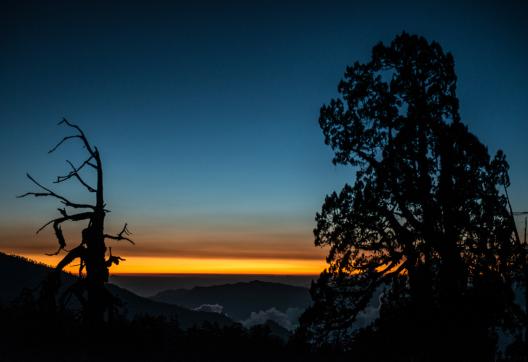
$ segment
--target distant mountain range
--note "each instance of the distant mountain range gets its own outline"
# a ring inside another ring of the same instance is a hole
[[[221,308],[222,312],[237,321],[242,321],[250,318],[252,313],[256,313],[273,309],[283,313],[287,313],[296,310],[301,312],[311,304],[311,298],[307,288],[269,282],[255,281],[204,287],[195,287],[191,289],[180,289],[161,291],[150,298],[155,301],[173,304],[193,309],[207,309]]]
[[[208,322],[226,325],[238,322],[248,328],[261,324],[268,325],[274,334],[284,338],[295,328],[299,315],[310,305],[311,299],[307,288],[272,282],[255,281],[192,288],[167,290],[160,292],[149,298],[143,297],[117,285],[109,283],[107,287],[112,294],[120,299],[122,303],[121,312],[129,319],[142,315],[163,316],[169,318],[176,317],[180,326],[186,328]],[[9,255],[0,252],[0,304],[10,303],[19,296],[24,288],[37,293],[42,282],[50,271],[50,267],[19,256]],[[61,279],[64,290],[76,280],[77,276],[62,272]],[[71,298],[71,309],[79,308],[75,298]]]
[[[217,285],[232,284],[242,282],[249,282],[255,280],[266,282],[277,283],[302,287],[309,288],[312,282],[318,279],[320,275],[292,275],[232,274],[190,274],[115,274],[110,276],[110,282],[127,289],[141,296],[149,297],[161,291],[172,289],[188,289],[199,286],[203,287]]]
[[[232,320],[223,314],[201,311],[195,311],[176,305],[161,302],[139,296],[127,290],[112,284],[108,284],[107,286],[111,293],[120,299],[123,304],[123,313],[129,318],[134,318],[135,316],[147,314],[155,316],[176,317],[181,328],[186,328],[206,322],[216,323],[220,325],[224,325],[233,324]],[[10,303],[19,296],[23,289],[30,289],[36,293],[39,289],[40,285],[50,271],[49,267],[19,256],[8,255],[0,252],[0,303]],[[76,280],[76,276],[66,273],[61,273],[62,286],[66,287]]]

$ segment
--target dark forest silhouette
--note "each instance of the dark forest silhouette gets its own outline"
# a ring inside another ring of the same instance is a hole
[[[312,304],[302,316],[298,330],[285,342],[272,333],[273,325],[245,329],[239,324],[209,324],[182,329],[177,320],[144,316],[129,320],[113,312],[117,299],[106,289],[110,267],[124,259],[108,253],[104,239],[129,240],[127,225],[116,235],[104,234],[104,221],[107,211],[103,195],[103,169],[98,149],[89,143],[81,128],[65,120],[60,122],[77,132],[61,140],[50,152],[68,140],[79,139],[88,152],[88,158],[68,174],[57,178],[57,184],[73,178],[96,197],[95,205],[74,203],[30,178],[43,191],[26,193],[20,196],[54,197],[62,202],[61,217],[51,220],[40,229],[52,224],[59,244],[58,253],[68,247],[60,226],[65,221],[88,221],[80,245],[72,248],[52,272],[38,301],[32,293],[23,293],[13,305],[0,307],[0,338],[9,346],[0,356],[7,360],[81,360],[276,361],[464,361],[527,360],[527,299],[520,303],[519,291],[526,293],[528,275],[526,242],[520,241],[508,195],[508,164],[502,150],[491,157],[485,145],[461,122],[453,57],[436,42],[429,42],[423,37],[401,33],[388,45],[380,43],[373,48],[371,60],[348,67],[338,89],[340,96],[321,108],[319,122],[326,142],[335,151],[334,164],[353,166],[357,169],[355,183],[327,196],[321,210],[316,216],[315,245],[329,247],[328,267],[311,287]],[[55,298],[63,267],[80,258],[79,279],[66,292],[77,296],[83,308],[83,319],[79,320],[70,310],[56,311]],[[84,167],[93,168],[97,175],[97,186],[92,188],[79,174]],[[377,315],[366,325],[358,322],[366,312],[375,309]],[[89,210],[74,214],[67,213],[66,208]],[[507,340],[502,351],[498,353],[500,338]]]
[[[311,288],[314,304],[304,315],[302,332],[308,340],[319,345],[333,344],[357,349],[356,339],[369,346],[384,345],[384,349],[371,352],[371,359],[439,360],[452,358],[466,360],[494,360],[498,330],[507,330],[520,339],[527,315],[515,302],[514,288],[524,283],[525,249],[518,236],[508,196],[508,164],[502,151],[490,158],[486,147],[470,132],[460,119],[453,57],[436,42],[429,42],[422,37],[401,33],[388,46],[381,43],[373,48],[371,61],[349,66],[338,88],[340,96],[321,108],[319,122],[327,143],[335,152],[333,163],[358,167],[355,182],[328,196],[316,217],[315,242],[316,246],[329,246],[329,267]],[[377,343],[369,344],[364,330],[358,333],[354,326],[356,319],[375,298],[381,298],[380,319],[370,331],[370,337]]]
[[[57,177],[56,184],[75,178],[88,192],[95,194],[95,204],[85,204],[72,202],[64,197],[43,186],[28,174],[27,177],[43,191],[39,192],[29,192],[19,196],[52,197],[57,198],[65,207],[57,209],[62,216],[48,222],[39,229],[37,233],[52,223],[59,246],[55,255],[66,249],[67,244],[60,225],[67,221],[88,221],[88,226],[82,230],[81,241],[79,245],[69,250],[66,255],[57,265],[44,285],[42,292],[42,298],[47,308],[52,311],[56,309],[55,296],[60,284],[60,272],[76,259],[80,259],[79,276],[77,282],[70,286],[60,300],[65,301],[71,294],[76,296],[83,308],[85,322],[94,325],[102,323],[105,318],[111,319],[114,311],[116,299],[104,288],[109,276],[109,269],[113,264],[117,264],[124,259],[112,254],[111,248],[106,248],[105,239],[133,241],[126,236],[130,234],[125,223],[122,230],[116,235],[104,234],[104,221],[107,211],[104,199],[103,170],[99,149],[91,145],[80,127],[64,119],[59,124],[63,124],[73,129],[77,133],[65,137],[48,152],[53,152],[68,140],[79,139],[88,153],[88,158],[77,167],[67,160],[72,169],[67,175]],[[96,187],[92,187],[82,178],[80,172],[86,167],[94,169],[96,173]],[[73,209],[90,210],[74,214],[69,214],[67,208]],[[86,274],[82,275],[85,268]],[[107,259],[107,250],[109,254]]]

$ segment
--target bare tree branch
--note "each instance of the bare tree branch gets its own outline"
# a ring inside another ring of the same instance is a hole
[[[61,271],[69,264],[74,260],[77,258],[81,258],[81,260],[83,259],[86,252],[86,251],[85,247],[81,244],[73,249],[59,262],[55,268],[56,271]]]
[[[40,228],[36,231],[37,234],[49,225],[53,223],[55,224],[59,224],[65,221],[77,221],[89,219],[93,214],[93,212],[87,212],[76,214],[71,215],[67,215],[65,209],[59,209],[61,208],[57,209],[60,211],[63,216],[63,217],[50,220],[50,221],[45,224]]]
[[[61,250],[66,250],[63,246],[59,245],[59,247],[55,252],[51,253],[45,253],[46,256],[54,256],[59,254]]]
[[[127,225],[127,223],[126,222],[122,230],[117,235],[117,236],[106,234],[104,234],[104,237],[109,239],[118,240],[124,240],[128,241],[133,244],[135,244],[135,242],[129,238],[122,235],[131,235],[132,233],[128,230]]]
[[[89,164],[89,161],[94,157],[90,157],[89,159],[85,161],[82,165],[77,168],[69,161],[65,161],[71,166],[72,170],[68,175],[62,176],[58,176],[56,181],[53,183],[59,183],[67,180],[73,177],[76,177],[81,184],[86,187],[89,192],[96,192],[96,189],[95,189],[86,183],[81,177],[79,173],[79,172],[85,165]]]
[[[83,142],[85,147],[92,157],[95,157],[95,153],[87,139],[84,133],[80,127],[76,125],[71,123],[65,118],[63,118],[63,120],[58,123],[58,125],[63,124],[65,124],[75,129],[79,132],[79,135],[73,136],[69,138],[71,138],[75,137],[80,138]]]
[[[47,152],[50,153],[51,153],[55,151],[61,145],[66,141],[70,139],[77,138],[81,138],[81,136],[79,135],[74,135],[70,136],[67,136],[65,137],[59,142],[51,149]]]
[[[34,183],[41,188],[48,192],[28,192],[24,194],[17,196],[17,198],[22,198],[31,195],[36,196],[34,197],[51,196],[57,198],[66,206],[74,208],[88,208],[95,209],[95,206],[87,204],[82,204],[74,203],[62,196],[57,194],[49,189],[45,187],[36,181],[31,175],[27,174],[27,177]]]
[[[66,245],[66,241],[63,235],[62,230],[60,224],[67,220],[76,221],[85,220],[91,218],[93,214],[92,212],[88,212],[71,215],[67,215],[65,209],[59,209],[63,217],[51,220],[44,225],[39,229],[37,231],[38,234],[41,231],[47,226],[53,223],[53,227],[59,244],[59,248],[53,253],[45,254],[51,256],[59,254],[61,250],[65,249]]]
[[[71,166],[72,170],[68,175],[64,176],[59,176],[57,177],[58,181],[55,183],[59,182],[63,182],[61,181],[71,178],[73,175],[73,173],[77,173],[86,165],[94,165],[89,162],[94,158],[91,156],[86,160],[77,168],[68,160],[65,161]]]
[[[92,158],[96,158],[96,153],[90,144],[81,128],[78,126],[69,122],[67,119],[63,118],[57,125],[65,124],[72,128],[76,129],[79,133],[79,134],[67,136],[65,137],[52,148],[48,153],[52,153],[58,148],[66,141],[71,139],[78,138],[83,142],[84,146],[87,150],[91,157]],[[97,166],[89,162],[86,163],[97,169]]]

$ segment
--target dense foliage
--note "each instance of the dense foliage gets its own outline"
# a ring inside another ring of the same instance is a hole
[[[330,344],[353,345],[358,338],[367,334],[375,339],[391,331],[400,343],[374,343],[382,347],[391,347],[395,357],[398,348],[405,352],[401,359],[442,359],[453,355],[453,351],[468,351],[466,359],[493,359],[498,332],[508,331],[518,336],[525,316],[514,300],[514,284],[520,281],[524,251],[516,232],[507,194],[508,180],[508,165],[502,151],[490,158],[487,149],[461,120],[456,92],[456,78],[452,54],[444,52],[439,44],[403,32],[388,45],[380,43],[373,48],[371,60],[365,64],[357,62],[347,69],[338,89],[340,96],[321,108],[319,122],[327,143],[335,152],[333,163],[354,166],[357,171],[355,183],[327,196],[321,210],[316,216],[315,245],[329,247],[328,268],[312,288],[314,305],[303,317],[303,335],[318,345]],[[358,332],[357,318],[376,302],[376,297],[380,299],[379,322],[367,331]]]

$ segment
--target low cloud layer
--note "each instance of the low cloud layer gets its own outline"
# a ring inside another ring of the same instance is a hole
[[[372,324],[375,320],[379,318],[380,313],[380,309],[382,305],[383,291],[385,290],[381,286],[374,294],[370,302],[365,309],[358,314],[356,321],[354,325],[354,329],[358,329],[366,327]]]
[[[206,312],[210,312],[215,313],[222,314],[223,312],[224,307],[222,305],[216,304],[203,304],[198,307],[194,308],[193,310],[197,311]]]
[[[264,324],[270,320],[276,323],[286,329],[290,331],[294,330],[298,324],[298,320],[303,311],[302,309],[298,308],[288,308],[285,313],[280,311],[275,308],[271,308],[264,311],[252,312],[249,318],[240,322],[247,328],[250,328],[254,326]]]

